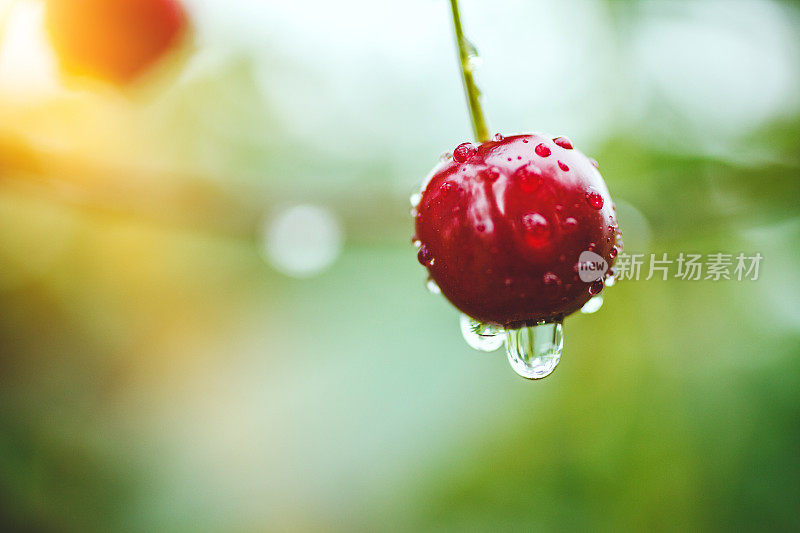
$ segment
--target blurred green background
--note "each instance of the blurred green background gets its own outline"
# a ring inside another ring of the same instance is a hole
[[[539,383],[516,377],[501,353],[474,353],[460,338],[457,312],[440,297],[429,294],[412,245],[408,198],[440,156],[471,136],[453,45],[447,1],[188,1],[196,39],[185,63],[144,91],[121,92],[60,81],[41,26],[42,4],[36,0],[0,1],[5,30],[0,43],[0,525],[15,531],[647,530],[797,530],[800,526],[800,71],[800,7],[768,1],[462,1],[463,23],[485,60],[478,76],[492,129],[504,133],[544,131],[567,136],[596,160],[617,204],[628,253],[762,253],[758,281],[622,281],[606,292],[602,310],[566,320],[564,357],[555,375]]]

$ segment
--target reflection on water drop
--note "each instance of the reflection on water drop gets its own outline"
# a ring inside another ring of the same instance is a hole
[[[418,249],[418,260],[422,265],[427,267],[433,265],[433,256],[431,252],[427,246],[424,244]]]
[[[604,204],[604,200],[601,194],[595,191],[590,191],[586,197],[588,202],[593,208],[598,210],[602,208]]]
[[[462,314],[460,318],[460,326],[462,335],[469,346],[477,350],[487,352],[495,351],[503,344],[504,340],[502,333],[502,328],[495,326],[481,323],[467,316]]]
[[[410,202],[411,206],[416,208],[419,204],[421,200],[422,196],[420,193],[415,193],[410,196]]]
[[[584,305],[581,309],[581,313],[587,314],[591,314],[596,312],[602,307],[603,303],[603,295],[598,295],[593,297],[588,301]]]
[[[430,293],[435,294],[441,294],[441,290],[437,284],[433,279],[428,279],[426,283],[426,286]]]
[[[467,55],[468,66],[470,70],[474,70],[480,67],[482,63],[482,59],[475,45],[467,39],[465,37],[463,40]]]
[[[602,279],[598,279],[589,285],[588,291],[590,295],[598,295],[602,291],[604,287],[604,283]]]
[[[506,330],[506,344],[509,362],[514,370],[521,376],[527,379],[541,379],[548,376],[554,371],[560,360],[563,347],[563,327],[561,321],[542,323],[534,326],[511,330]]]

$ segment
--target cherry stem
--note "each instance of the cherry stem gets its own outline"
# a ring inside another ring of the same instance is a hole
[[[488,129],[481,104],[481,93],[475,82],[473,74],[475,67],[474,60],[476,56],[474,48],[464,35],[459,11],[458,0],[450,0],[456,40],[458,49],[463,83],[469,108],[474,134],[477,141],[482,143],[489,140]]]

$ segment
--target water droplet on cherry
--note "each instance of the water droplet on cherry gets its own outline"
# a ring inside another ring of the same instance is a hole
[[[604,284],[602,280],[597,280],[593,282],[589,285],[588,293],[592,295],[596,295],[598,294],[603,290]]]
[[[550,228],[547,219],[542,215],[538,213],[530,213],[522,216],[522,226],[525,231],[525,239],[528,244],[532,246],[541,246],[547,243],[550,236]]]
[[[556,274],[552,272],[546,272],[543,276],[544,291],[545,295],[551,298],[557,295],[561,286],[561,281],[560,277]]]
[[[600,210],[604,205],[604,201],[602,195],[595,191],[592,191],[587,194],[587,200],[592,208]]]
[[[426,286],[428,290],[431,294],[441,294],[441,290],[436,282],[432,279],[428,279],[426,283]]]
[[[553,142],[557,145],[565,149],[566,149],[570,150],[574,148],[571,142],[568,138],[562,136],[553,139]]]
[[[453,153],[453,158],[456,162],[463,163],[467,161],[477,154],[477,148],[472,143],[466,142],[468,143],[463,143],[456,147]]]
[[[500,169],[496,167],[490,167],[485,169],[484,169],[479,172],[480,176],[484,179],[491,182],[495,180],[500,177],[501,173]]]
[[[550,148],[545,145],[544,143],[539,143],[535,148],[535,152],[538,156],[542,157],[546,157],[550,156],[551,152]]]
[[[419,262],[424,266],[430,266],[433,262],[433,256],[427,245],[423,244],[419,249],[417,257]]]
[[[542,178],[541,170],[532,164],[528,164],[518,169],[514,174],[523,192],[531,193],[537,190],[541,184]]]
[[[586,302],[581,309],[581,313],[587,314],[591,314],[596,312],[601,308],[603,303],[603,299],[602,295],[596,295]]]

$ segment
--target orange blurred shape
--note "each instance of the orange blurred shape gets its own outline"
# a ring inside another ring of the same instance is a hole
[[[71,75],[86,76],[122,85],[133,82],[169,52],[180,45],[187,32],[188,24],[187,14],[178,0],[47,0],[45,20],[48,33],[63,71]]]

